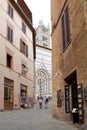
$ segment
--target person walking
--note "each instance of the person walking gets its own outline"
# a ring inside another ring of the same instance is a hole
[[[48,108],[48,97],[46,97],[44,102],[45,104],[45,108]]]
[[[42,109],[42,103],[43,101],[41,96],[38,101],[39,101],[39,108]]]

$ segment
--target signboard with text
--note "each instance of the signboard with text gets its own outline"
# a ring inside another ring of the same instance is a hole
[[[84,101],[87,101],[87,87],[85,87],[84,90]]]
[[[65,85],[65,111],[66,113],[70,113],[70,92],[69,85]]]
[[[83,88],[82,84],[78,84],[78,103],[79,115],[79,123],[82,124],[84,123],[84,117],[83,104]]]

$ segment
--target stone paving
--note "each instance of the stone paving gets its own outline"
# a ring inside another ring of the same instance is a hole
[[[45,109],[44,107],[41,109],[39,109],[38,104],[35,108],[31,109],[16,110],[8,111],[0,112],[0,130],[77,130],[77,128],[70,124],[66,122],[55,119],[52,117],[51,108],[52,107],[48,107],[48,109]]]

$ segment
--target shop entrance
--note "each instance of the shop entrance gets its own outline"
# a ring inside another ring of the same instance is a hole
[[[79,123],[79,117],[78,104],[78,98],[77,87],[77,83],[76,82],[72,84],[72,92],[71,90],[72,94],[72,113],[73,119],[73,123]]]
[[[65,80],[69,85],[71,90],[70,92],[71,94],[70,93],[71,97],[71,101],[70,103],[71,107],[70,105],[72,114],[73,123],[79,123],[79,117],[78,104],[78,93],[77,84],[77,80],[76,71],[75,71],[69,75]]]
[[[14,91],[13,87],[14,83],[13,85],[14,82],[11,80],[7,78],[5,78],[4,81],[4,109],[7,110],[13,109],[13,103],[14,97],[13,99],[14,95],[14,93],[13,95]]]
[[[21,83],[20,90],[20,96],[21,100],[20,98],[21,106],[22,107],[26,106],[25,105],[25,99],[27,96],[27,86],[26,86],[22,84]]]

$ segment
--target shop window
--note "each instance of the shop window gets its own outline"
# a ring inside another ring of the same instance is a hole
[[[22,84],[20,84],[20,93],[21,91],[20,95],[25,98],[27,95],[27,86]]]
[[[13,41],[13,31],[8,25],[7,30],[8,28],[7,35],[8,40],[11,44]]]
[[[9,87],[5,87],[4,90],[4,100],[7,102],[13,102],[13,89]]]
[[[8,95],[8,88],[6,86],[4,89],[4,100],[7,101],[9,100]]]
[[[4,101],[7,102],[13,102],[13,81],[9,80],[10,79],[5,78],[5,82],[4,93]]]
[[[28,45],[24,44],[26,43],[20,39],[20,51],[25,55],[26,55],[27,58],[28,56]]]
[[[22,21],[22,30],[25,35],[26,33],[26,26]]]
[[[13,19],[13,9],[9,3],[8,5],[8,12],[9,16]]]
[[[70,31],[69,18],[69,9],[67,5],[66,11],[65,9],[64,15],[63,15],[61,20],[62,22],[62,32],[63,46],[63,50],[65,50],[70,43]]]
[[[7,55],[7,66],[8,68],[12,68],[12,56],[8,54]]]
[[[25,105],[25,99],[27,96],[27,86],[26,86],[22,84],[20,86],[20,93],[21,103],[21,107],[24,107]]]

